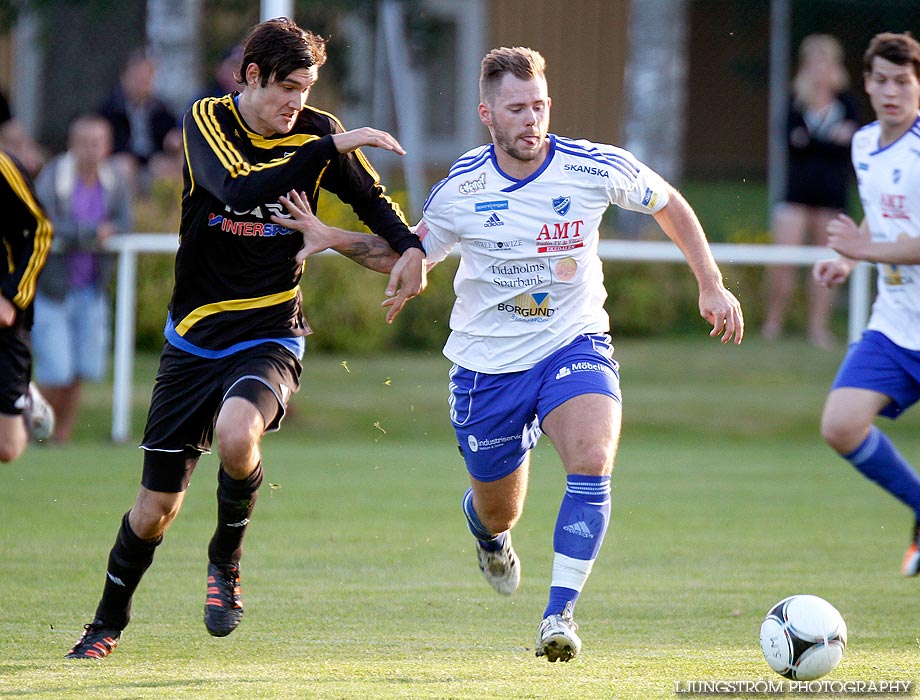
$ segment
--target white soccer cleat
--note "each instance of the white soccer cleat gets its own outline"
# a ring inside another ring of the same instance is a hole
[[[561,614],[548,615],[539,626],[535,653],[536,657],[545,656],[549,662],[561,661],[566,662],[576,657],[581,648],[581,641],[576,632],[578,626],[574,621],[572,615],[573,603],[569,602]]]
[[[51,406],[40,392],[35,384],[30,381],[28,397],[23,415],[30,439],[37,442],[47,440],[53,435],[55,424],[55,415]]]
[[[497,592],[503,595],[512,595],[519,586],[521,578],[521,569],[519,561],[511,543],[511,537],[510,532],[506,532],[504,545],[500,550],[494,551],[485,550],[477,540],[477,554],[479,567],[486,579]]]

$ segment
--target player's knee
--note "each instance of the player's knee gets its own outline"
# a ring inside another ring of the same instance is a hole
[[[256,421],[243,421],[223,420],[219,419],[215,428],[215,435],[218,446],[218,451],[223,464],[234,464],[240,462],[248,462],[253,451],[259,443],[262,430],[260,425],[256,425]]]
[[[866,427],[849,420],[842,419],[839,415],[831,415],[825,414],[822,418],[820,429],[821,436],[830,447],[841,454],[847,454],[858,446],[866,431]]]
[[[523,509],[522,504],[511,502],[482,506],[477,506],[477,515],[482,525],[492,533],[497,534],[512,529],[520,518]]]
[[[166,498],[148,498],[140,501],[132,508],[129,518],[132,529],[139,538],[147,540],[154,539],[164,534],[176,517],[179,511],[180,503],[178,499],[174,501]]]
[[[9,463],[16,460],[24,451],[28,441],[28,437],[24,428],[17,430],[0,430],[0,463]]]
[[[14,461],[21,455],[24,450],[24,444],[19,444],[14,441],[8,441],[0,445],[0,463],[9,463]]]
[[[601,444],[593,444],[581,450],[565,466],[567,473],[591,476],[605,476],[611,474],[613,467],[613,452]]]

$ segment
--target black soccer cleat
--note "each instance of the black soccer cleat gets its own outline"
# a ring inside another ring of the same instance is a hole
[[[243,606],[241,594],[239,566],[233,565],[217,565],[209,562],[207,584],[207,595],[204,610],[204,623],[211,636],[222,637],[229,635],[240,623],[243,613]]]
[[[116,647],[120,639],[122,630],[109,627],[98,621],[84,625],[84,631],[80,638],[64,657],[71,659],[102,659],[108,656]]]

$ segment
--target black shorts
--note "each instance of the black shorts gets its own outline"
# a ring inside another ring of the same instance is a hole
[[[268,342],[224,358],[210,359],[189,354],[166,343],[161,356],[141,447],[145,450],[143,485],[154,491],[179,492],[186,489],[198,455],[210,452],[216,420],[223,401],[230,396],[241,396],[257,406],[263,416],[267,432],[278,431],[289,397],[299,390],[299,379],[302,369],[300,361],[280,344]]]
[[[842,166],[809,161],[799,162],[790,166],[787,182],[787,189],[784,201],[810,206],[845,211],[847,207],[848,185],[852,165],[847,159]]]
[[[0,328],[0,414],[9,415],[22,415],[25,404],[25,397],[28,393],[32,367],[30,331],[26,329],[25,325],[17,322],[11,327]]]

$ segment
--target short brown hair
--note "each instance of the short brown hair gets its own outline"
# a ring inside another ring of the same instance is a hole
[[[272,77],[277,82],[285,79],[295,70],[322,66],[326,60],[326,39],[300,27],[290,19],[280,17],[263,22],[253,27],[244,41],[242,62],[239,74],[241,82],[245,81],[246,66],[254,62],[260,70],[262,87],[266,86]]]
[[[874,57],[880,57],[896,65],[902,66],[912,64],[915,76],[920,80],[920,44],[908,31],[902,34],[885,32],[875,35],[871,41],[864,55],[864,69],[866,74],[871,73]]]
[[[501,47],[490,51],[483,59],[481,64],[480,87],[480,101],[485,102],[492,96],[495,86],[500,82],[504,75],[509,73],[520,80],[528,80],[538,78],[545,78],[545,60],[539,52],[525,47],[515,47],[511,48]]]

